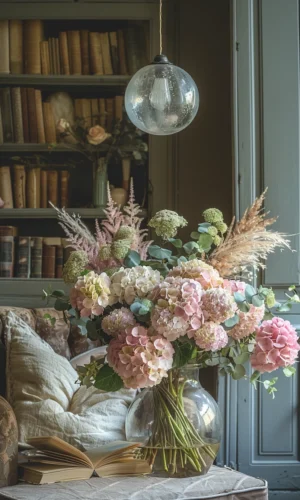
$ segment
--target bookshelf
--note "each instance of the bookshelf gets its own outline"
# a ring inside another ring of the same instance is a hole
[[[0,1],[0,20],[42,20],[44,25],[45,40],[59,36],[60,31],[77,30],[86,30],[104,32],[125,29],[133,23],[142,23],[147,26],[149,62],[159,49],[158,28],[158,2],[154,0],[84,1],[74,1],[70,0],[57,2],[47,1],[17,2],[18,9],[13,1],[7,2]],[[41,91],[42,99],[46,99],[52,93],[62,91],[70,94],[73,99],[78,98],[100,97],[109,98],[124,94],[126,86],[131,78],[130,74],[107,74],[103,75],[87,74],[14,74],[0,73],[0,88],[34,88]],[[39,154],[51,163],[65,164],[72,160],[82,162],[69,171],[74,175],[71,197],[76,201],[75,209],[71,199],[67,212],[79,214],[89,227],[93,227],[93,219],[103,217],[103,207],[93,208],[88,199],[88,192],[92,187],[91,166],[84,160],[80,151],[61,143],[54,147],[48,144],[28,143],[18,144],[6,142],[0,145],[0,166],[13,165],[12,157],[28,158]],[[168,138],[156,137],[147,138],[149,151],[147,164],[144,177],[138,168],[134,168],[133,175],[137,175],[137,188],[144,182],[144,193],[137,193],[138,201],[145,200],[142,214],[146,219],[152,212],[162,208],[171,208],[173,193],[173,180],[172,167],[174,152],[173,144]],[[63,236],[56,221],[55,210],[48,208],[5,208],[0,211],[0,225],[12,225],[20,228],[20,236],[31,235],[44,237]],[[41,301],[41,289],[51,283],[56,287],[62,288],[63,282],[59,279],[40,279],[0,278],[0,305],[8,305],[37,307],[43,305]],[[120,172],[113,175],[113,185],[120,187]],[[109,146],[103,144],[100,149],[103,156],[107,153]],[[132,153],[132,147],[124,147],[124,153]],[[79,204],[82,189],[82,208]]]

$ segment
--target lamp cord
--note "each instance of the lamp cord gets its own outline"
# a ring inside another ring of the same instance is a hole
[[[160,11],[159,15],[160,31],[160,53],[161,55],[163,50],[162,33],[162,0],[160,0]]]

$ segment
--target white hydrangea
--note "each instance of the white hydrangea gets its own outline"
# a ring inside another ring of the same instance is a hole
[[[128,304],[132,304],[136,298],[145,298],[154,288],[157,285],[161,282],[162,278],[158,270],[154,270],[147,266],[137,266],[132,268],[122,268],[111,277],[111,292],[120,302],[124,302]]]

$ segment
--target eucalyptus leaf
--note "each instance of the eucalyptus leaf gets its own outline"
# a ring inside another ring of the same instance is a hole
[[[125,266],[129,268],[132,268],[137,266],[140,265],[141,259],[139,253],[133,250],[131,250],[127,255],[124,261]]]
[[[199,245],[205,250],[209,250],[213,242],[213,239],[211,235],[207,234],[201,234],[199,238]]]
[[[239,302],[237,305],[240,311],[244,312],[248,312],[250,308],[248,304],[245,302]]]
[[[250,354],[249,352],[244,352],[242,353],[236,357],[233,358],[235,363],[238,365],[242,365],[248,361],[249,360]]]
[[[184,251],[188,254],[191,254],[195,249],[198,250],[199,250],[199,246],[196,242],[192,241],[189,242],[183,245],[183,247]]]
[[[190,235],[191,238],[197,240],[199,239],[200,235],[200,233],[195,231],[193,231]]]
[[[257,291],[251,285],[247,285],[245,291],[245,295],[247,302],[252,303],[252,297],[257,294]]]
[[[263,305],[264,303],[264,298],[260,298],[262,297],[259,295],[254,295],[252,298],[252,303],[255,307],[259,307]]]
[[[245,297],[242,293],[238,292],[234,292],[234,298],[236,302],[237,303],[241,303],[245,302]]]
[[[182,256],[178,258],[177,261],[178,265],[183,262],[187,262],[187,258],[184,256]]]
[[[157,245],[151,245],[148,250],[148,252],[150,256],[159,260],[168,260],[172,255],[172,251],[167,249],[164,249],[160,247]]]
[[[120,390],[123,386],[123,382],[120,376],[108,365],[104,365],[97,373],[94,385],[96,388],[108,392],[114,392]]]
[[[208,228],[212,227],[211,226],[211,225],[212,224],[204,222],[206,223],[203,223],[199,224],[198,228],[198,232],[202,233],[206,233],[208,232]]]
[[[192,357],[194,350],[194,349],[193,345],[189,342],[185,342],[181,343],[182,342],[174,341],[173,345],[175,352],[173,360],[173,368],[179,368],[183,366],[188,363]]]
[[[182,248],[183,244],[181,239],[171,238],[170,237],[168,241],[175,247],[178,248]]]
[[[246,373],[245,367],[243,365],[239,364],[237,365],[236,365],[233,372],[232,373],[232,377],[234,380],[238,380],[244,377]]]
[[[232,328],[237,324],[239,323],[239,317],[236,313],[233,317],[226,320],[224,324],[226,328]]]
[[[285,303],[281,305],[277,310],[277,312],[282,313],[289,312],[291,308],[292,307],[290,303]]]

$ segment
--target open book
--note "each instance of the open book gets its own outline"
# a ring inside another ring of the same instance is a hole
[[[28,461],[20,465],[20,478],[25,481],[35,484],[42,484],[65,481],[89,479],[93,475],[101,476],[122,475],[131,475],[146,474],[151,472],[151,468],[147,461],[138,458],[138,453],[139,443],[131,443],[123,441],[115,441],[95,449],[91,449],[85,452],[81,451],[57,437],[36,437],[28,440],[28,444],[36,449],[25,452],[26,457]]]

